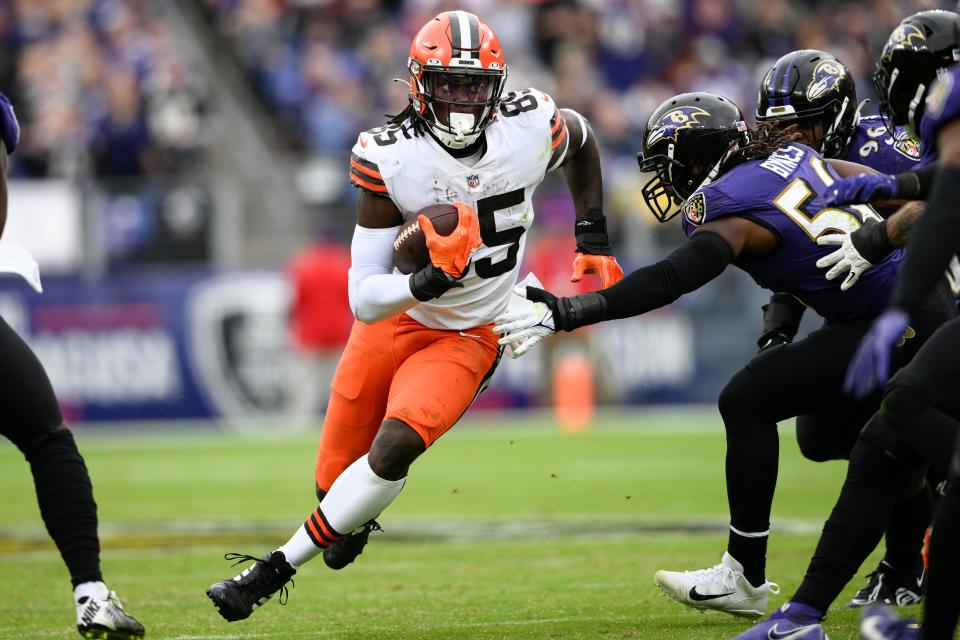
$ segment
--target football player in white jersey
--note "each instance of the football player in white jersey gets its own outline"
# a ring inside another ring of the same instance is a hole
[[[366,544],[370,531],[379,527],[374,519],[400,494],[411,463],[457,421],[491,377],[501,353],[492,330],[494,319],[505,312],[517,278],[528,229],[533,221],[532,193],[548,171],[562,167],[575,204],[577,251],[573,262],[574,282],[589,272],[598,274],[604,287],[622,278],[607,236],[603,214],[600,161],[596,141],[584,118],[572,110],[560,109],[547,94],[531,88],[502,96],[508,71],[497,35],[484,21],[463,10],[439,13],[416,34],[408,59],[410,104],[385,126],[361,133],[350,158],[350,180],[360,190],[349,280],[350,303],[357,319],[336,373],[318,452],[316,488],[320,504],[285,545],[261,558],[230,554],[228,558],[254,562],[237,577],[213,584],[206,592],[227,621],[243,619],[283,587],[303,563],[322,552],[327,565],[338,570],[353,561]],[[408,276],[394,270],[393,243],[402,224],[425,207],[444,203],[456,204],[460,224],[450,236],[438,236],[427,218],[420,216],[431,262]]]

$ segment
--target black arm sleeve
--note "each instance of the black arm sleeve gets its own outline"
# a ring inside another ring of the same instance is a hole
[[[636,316],[671,303],[682,295],[697,289],[719,275],[734,260],[733,251],[725,239],[713,232],[702,231],[693,234],[687,242],[659,262],[631,273],[614,285],[597,293],[606,300],[606,311],[604,319],[615,319]]]
[[[933,163],[916,170],[909,171],[896,175],[897,186],[898,190],[898,197],[910,200],[925,200],[931,191],[934,180],[938,172],[939,167],[937,163]]]
[[[905,259],[897,283],[891,305],[903,309],[912,314],[935,285],[954,253],[960,251],[960,218],[956,209],[960,198],[960,166],[944,165],[940,170],[930,194],[926,209],[911,232]]]

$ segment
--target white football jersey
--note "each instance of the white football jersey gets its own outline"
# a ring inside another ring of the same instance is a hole
[[[497,119],[485,130],[486,150],[472,167],[449,155],[445,148],[428,134],[416,135],[411,120],[399,125],[389,125],[361,133],[352,151],[351,183],[374,194],[388,195],[407,221],[427,206],[458,201],[468,204],[477,212],[483,243],[474,255],[466,276],[460,281],[463,287],[451,289],[438,298],[418,304],[406,313],[429,328],[461,330],[490,323],[505,310],[523,258],[526,234],[534,219],[532,196],[547,172],[553,152],[558,147],[565,149],[569,142],[566,124],[555,103],[547,94],[533,88],[505,95]]]

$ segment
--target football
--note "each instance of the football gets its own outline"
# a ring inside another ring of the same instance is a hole
[[[429,254],[423,233],[418,222],[418,216],[423,215],[430,219],[437,233],[445,236],[451,233],[456,229],[459,219],[458,212],[454,204],[438,204],[424,208],[415,216],[403,224],[393,244],[394,252],[394,264],[399,271],[404,274],[410,274],[425,266],[429,261]]]

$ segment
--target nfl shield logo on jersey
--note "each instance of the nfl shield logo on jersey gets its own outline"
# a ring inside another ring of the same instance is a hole
[[[478,175],[474,174],[473,175],[469,175],[466,179],[468,187],[472,189],[479,187],[480,179]]]

